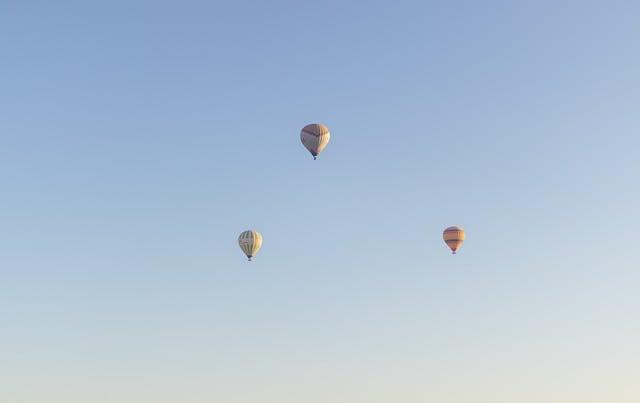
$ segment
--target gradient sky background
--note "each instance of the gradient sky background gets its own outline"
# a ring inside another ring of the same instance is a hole
[[[4,403],[301,403],[467,403],[640,402],[640,261],[637,250],[640,196],[640,5],[633,1],[348,2],[67,1],[3,1],[0,8],[0,399]],[[320,120],[332,130],[332,142],[315,163],[299,142],[300,127]],[[261,231],[266,241],[255,263],[247,263],[237,244],[237,235],[248,227]],[[468,238],[460,253],[452,257],[441,239],[442,229],[455,223],[466,227]]]

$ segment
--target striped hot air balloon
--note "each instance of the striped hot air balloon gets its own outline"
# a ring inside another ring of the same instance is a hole
[[[309,124],[302,129],[300,136],[302,142],[306,149],[311,153],[315,160],[317,156],[321,153],[328,143],[330,139],[330,133],[328,128],[322,124]]]
[[[238,239],[239,246],[246,255],[249,261],[252,261],[252,257],[254,257],[258,252],[262,245],[262,235],[258,232],[254,230],[248,230],[241,233]]]
[[[443,233],[443,238],[448,247],[451,249],[453,254],[456,254],[456,252],[461,246],[465,239],[465,231],[460,227],[456,226],[452,226],[445,229]]]

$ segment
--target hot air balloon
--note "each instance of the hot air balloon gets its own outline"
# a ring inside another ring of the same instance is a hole
[[[258,232],[254,230],[248,230],[241,233],[238,239],[239,246],[246,255],[249,261],[252,261],[252,257],[254,257],[262,246],[262,235]]]
[[[465,231],[460,227],[456,226],[452,226],[445,229],[443,233],[443,238],[445,242],[449,247],[454,255],[456,252],[461,246],[465,239]]]
[[[328,143],[330,139],[330,133],[328,128],[322,124],[308,124],[301,131],[300,137],[303,144],[307,150],[311,153],[315,160],[317,156],[321,153]]]

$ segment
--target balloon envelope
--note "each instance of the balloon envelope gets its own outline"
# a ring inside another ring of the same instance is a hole
[[[315,159],[321,153],[328,143],[330,139],[330,133],[328,127],[322,124],[309,124],[302,129],[300,135],[301,140],[306,149],[310,152]]]
[[[448,247],[451,249],[453,254],[456,254],[457,250],[460,248],[466,237],[465,232],[461,227],[456,226],[452,226],[445,229],[443,233],[443,238]]]
[[[260,249],[262,245],[262,235],[258,232],[254,230],[248,230],[241,233],[238,239],[239,246],[248,258],[249,262],[257,254]]]

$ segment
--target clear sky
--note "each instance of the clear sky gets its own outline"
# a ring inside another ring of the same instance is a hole
[[[640,401],[640,264],[636,242],[640,221],[640,5],[635,1],[399,1],[395,2],[9,1],[0,2],[0,399],[4,403],[425,403],[591,403]],[[315,162],[299,142],[300,127],[322,121],[332,130],[331,144]],[[262,232],[265,243],[255,262],[249,264],[236,244],[239,232],[251,228]],[[452,257],[441,238],[444,227],[457,224],[467,229],[467,243]]]

